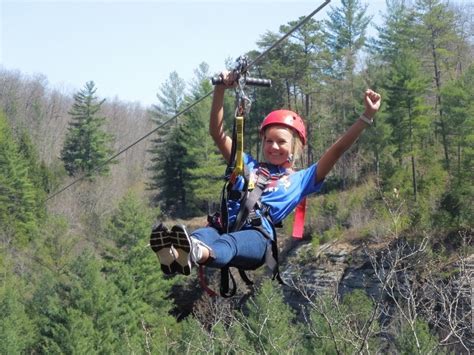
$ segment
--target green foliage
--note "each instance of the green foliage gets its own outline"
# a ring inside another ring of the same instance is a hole
[[[59,293],[66,314],[65,327],[61,333],[65,338],[70,336],[72,340],[69,346],[76,351],[82,351],[83,348],[100,352],[110,352],[117,351],[123,343],[120,332],[116,331],[121,325],[119,302],[117,291],[113,286],[104,279],[100,272],[100,262],[86,252],[71,264],[70,277],[67,282],[63,283]]]
[[[35,170],[30,166],[28,158],[23,155],[18,144],[14,138],[7,122],[4,116],[0,113],[0,233],[10,235],[10,237],[14,237],[17,245],[27,242],[36,232],[44,211],[41,201],[44,195],[40,187],[36,187],[35,183],[42,177],[34,174]]]
[[[346,313],[349,317],[348,319],[350,323],[354,324],[355,328],[362,331],[364,328],[371,320],[373,312],[373,302],[367,295],[363,290],[354,290],[354,291],[344,296],[342,304]]]
[[[155,147],[152,152],[154,154],[152,170],[154,174],[150,184],[150,188],[159,190],[156,198],[164,214],[175,217],[190,217],[208,212],[212,204],[219,199],[221,188],[219,182],[225,171],[223,160],[208,132],[208,126],[210,106],[210,101],[203,101],[194,107],[182,117],[180,122],[173,127],[155,141]],[[210,91],[208,65],[203,62],[195,72],[196,76],[190,95],[184,97],[185,103],[191,103]],[[175,93],[171,95],[177,96],[176,91],[181,87],[176,83],[166,89]],[[155,112],[157,116],[164,108]]]
[[[324,231],[321,236],[320,239],[320,243],[324,244],[325,243],[332,241],[338,240],[343,234],[343,228],[339,225],[335,225],[329,229]]]
[[[179,77],[179,74],[175,71],[170,74],[168,78],[163,85],[161,85],[160,91],[157,95],[158,101],[159,99],[159,104],[153,106],[155,116],[157,117],[162,116],[170,118],[178,113],[182,109],[184,102],[184,92],[186,85],[183,79]]]
[[[455,80],[448,82],[443,88],[441,95],[443,112],[446,118],[446,122],[445,127],[447,131],[447,137],[450,153],[457,164],[451,173],[457,179],[457,183],[473,180],[473,162],[474,151],[472,142],[474,138],[474,63],[467,68],[462,76]]]
[[[248,303],[248,315],[241,314],[236,316],[240,319],[239,326],[249,343],[253,345],[256,353],[260,353],[267,352],[277,354],[293,352],[297,353],[302,350],[302,331],[296,323],[294,314],[290,307],[284,302],[282,292],[274,282],[267,280],[261,286],[256,296]]]
[[[450,155],[450,146],[449,137],[451,132],[449,123],[443,112],[442,91],[446,82],[446,78],[453,77],[458,71],[460,54],[458,49],[469,45],[464,34],[465,30],[458,23],[457,16],[445,1],[437,0],[418,0],[415,5],[416,14],[418,22],[417,30],[418,44],[418,55],[424,59],[426,72],[433,77],[432,84],[436,99],[436,104],[434,108],[437,111],[433,118],[436,126],[436,133],[440,135],[443,151],[443,159],[446,169],[450,172],[452,163]]]
[[[449,83],[445,86],[442,92],[443,111],[446,118],[447,139],[451,155],[456,164],[451,170],[452,180],[441,200],[440,209],[436,214],[437,226],[443,226],[462,228],[472,225],[472,217],[474,213],[472,198],[474,191],[473,183],[474,177],[474,168],[473,164],[474,158],[474,110],[474,65],[471,65],[460,78]]]
[[[403,325],[400,334],[396,339],[397,349],[400,354],[424,354],[431,353],[438,347],[438,340],[432,335],[426,322],[422,320],[416,320],[414,325],[412,327],[408,324]],[[439,349],[436,353],[443,353]]]
[[[160,157],[156,159],[153,168],[155,174],[151,186],[153,188],[160,188],[155,199],[163,212],[166,216],[177,217],[191,216],[195,213],[192,210],[192,203],[189,207],[187,203],[193,201],[189,198],[187,186],[190,182],[192,177],[188,171],[197,165],[190,159],[186,143],[188,136],[181,126],[172,129],[167,140],[161,148],[155,152],[160,154]]]
[[[421,54],[431,59],[429,64],[429,69],[435,76],[436,82],[442,76],[446,76],[457,70],[458,61],[456,48],[465,45],[466,39],[460,36],[462,30],[457,23],[456,17],[458,16],[449,5],[448,2],[441,0],[417,0],[414,8],[417,19],[418,26],[416,27],[419,47]],[[436,67],[439,71],[437,74],[433,71]]]
[[[418,147],[424,146],[423,139],[426,135],[426,128],[427,126],[425,113],[426,109],[424,105],[422,94],[427,90],[428,77],[421,75],[420,67],[420,63],[415,54],[412,50],[407,50],[403,54],[396,58],[392,64],[391,74],[387,88],[387,104],[392,116],[388,119],[388,123],[392,125],[392,140],[396,148],[394,155],[399,161],[401,167],[405,158],[409,157],[410,161],[411,179],[411,186],[413,193],[413,199],[416,200],[418,191],[417,172],[416,162],[418,154]]]
[[[439,208],[438,210],[434,211],[434,226],[448,229],[455,229],[457,230],[465,228],[470,228],[472,227],[474,212],[472,197],[474,194],[474,190],[471,184],[463,184],[454,187],[444,193],[440,201]]]
[[[208,353],[219,354],[223,353],[234,354],[253,353],[256,351],[246,338],[245,333],[237,320],[231,314],[227,314],[221,309],[217,309],[215,315],[218,320],[208,329],[195,318],[190,319],[186,319],[183,325],[183,332],[181,337],[178,341],[178,348],[176,353],[194,353],[199,354]]]
[[[188,352],[193,353],[227,353],[231,354],[258,353],[280,354],[295,353],[299,351],[304,351],[303,344],[304,331],[301,325],[297,323],[293,312],[285,302],[281,291],[275,283],[268,280],[262,284],[257,293],[247,304],[244,311],[236,310],[232,312],[227,312],[224,303],[218,300],[214,303],[216,308],[213,314],[215,321],[208,329],[195,319],[189,319],[184,323],[182,338],[178,343],[180,353]]]
[[[329,14],[329,18],[326,22],[327,43],[330,47],[335,60],[342,62],[338,65],[342,69],[341,73],[348,74],[353,72],[355,65],[355,56],[365,43],[365,32],[371,18],[365,15],[367,5],[363,6],[359,0],[342,0],[340,8],[333,8]]]
[[[374,219],[373,215],[378,209],[372,208],[380,198],[378,188],[373,181],[369,180],[363,184],[348,191],[338,192],[332,192],[313,198],[309,200],[307,213],[310,219],[311,225],[317,225],[316,230],[313,230],[313,234],[321,235],[320,243],[324,243],[328,241],[337,239],[348,229],[358,229],[366,225],[370,220]]]
[[[40,229],[38,237],[30,242],[30,248],[33,252],[35,256],[33,262],[38,263],[43,268],[52,274],[52,277],[57,278],[61,277],[66,271],[73,259],[74,261],[77,246],[81,241],[78,235],[73,233],[70,226],[64,217],[49,214]],[[43,278],[40,274],[33,273],[34,278]]]
[[[128,192],[119,203],[117,212],[113,214],[106,228],[106,235],[115,242],[116,246],[120,249],[130,250],[144,241],[144,237],[148,235],[151,229],[151,222],[153,221],[152,210],[147,207],[144,202],[131,192]]]
[[[12,354],[27,353],[30,346],[34,344],[36,340],[35,338],[36,332],[35,325],[30,316],[28,310],[24,304],[24,294],[25,290],[22,280],[13,274],[12,270],[9,266],[8,268],[3,269],[4,274],[0,284],[0,354]]]
[[[105,118],[98,115],[105,100],[98,101],[96,94],[96,89],[93,80],[86,83],[84,88],[74,95],[74,103],[69,113],[72,117],[61,153],[61,158],[64,164],[66,170],[71,176],[83,173],[87,174],[91,177],[95,174],[104,175],[109,172],[109,166],[105,163],[110,156],[112,152],[110,145],[112,140],[112,135],[106,133],[103,129]]]
[[[166,83],[161,87],[161,92],[158,96],[160,104],[154,106],[153,114],[157,123],[158,138],[154,140],[154,146],[151,152],[153,154],[151,170],[153,174],[152,179],[149,185],[150,189],[157,190],[157,194],[154,198],[155,204],[159,206],[165,215],[170,216],[176,216],[183,212],[186,213],[188,210],[186,206],[188,199],[186,185],[189,178],[188,169],[196,163],[190,161],[185,143],[188,138],[178,122],[177,117],[174,121],[174,125],[165,127],[162,125],[166,122],[171,122],[170,119],[177,114],[184,104],[184,92],[185,86],[183,81],[174,71],[170,76]]]
[[[50,217],[41,233],[42,238],[34,243],[36,257],[34,261],[38,269],[33,274],[35,289],[28,308],[37,328],[38,339],[30,348],[34,351],[45,353],[121,353],[125,351],[144,353],[148,352],[167,353],[174,338],[168,335],[179,334],[179,328],[174,318],[169,315],[172,305],[169,296],[174,280],[164,280],[155,256],[147,245],[151,222],[151,211],[135,196],[128,193],[121,202],[119,210],[111,216],[105,235],[120,245],[120,249],[101,239],[102,245],[107,247],[101,260],[85,250],[77,256],[79,239],[68,232],[68,226],[63,219]]]
[[[183,142],[186,146],[189,160],[195,164],[189,164],[188,175],[189,173],[189,181],[186,185],[188,198],[188,204],[187,208],[195,208],[198,213],[207,213],[212,211],[212,207],[220,198],[221,188],[224,182],[223,177],[226,165],[212,138],[210,136],[208,127],[210,107],[210,101],[205,101],[195,106],[192,110],[187,113],[182,128],[187,139]],[[203,62],[195,72],[196,77],[191,95],[188,100],[199,98],[206,94],[212,89],[208,79],[209,75],[209,66]]]
[[[398,237],[405,231],[406,231],[409,225],[409,217],[407,214],[407,208],[406,201],[399,196],[398,192],[383,192],[382,200],[375,201],[372,207],[374,214],[371,220],[363,229],[362,234],[366,236],[382,240],[388,237]]]
[[[117,288],[100,274],[100,262],[87,253],[83,253],[68,268],[68,278],[50,278],[46,273],[33,298],[32,307],[39,316],[39,327],[41,334],[41,339],[36,348],[46,352],[63,352],[70,353],[101,352],[110,353],[120,351],[127,346],[127,340],[121,330],[124,319],[120,305]]]
[[[344,296],[342,302],[328,297],[322,297],[317,299],[311,311],[310,316],[311,321],[306,348],[313,349],[318,349],[318,353],[324,354],[351,353],[361,352],[363,348],[369,352],[376,352],[379,347],[379,342],[376,336],[380,328],[379,324],[373,316],[373,303],[369,297],[361,290],[357,290]]]
[[[106,251],[108,255],[104,270],[109,282],[113,283],[118,293],[119,302],[118,306],[120,321],[115,332],[127,337],[128,347],[132,349],[139,349],[144,352],[146,351],[146,341],[153,352],[163,353],[168,351],[168,345],[174,340],[166,334],[175,334],[178,328],[175,320],[169,314],[173,304],[169,299],[172,285],[176,283],[176,279],[164,279],[156,257],[148,245],[152,221],[152,210],[147,207],[135,195],[128,193],[119,204],[119,208],[111,217],[106,230],[106,235],[115,242],[119,249],[110,248]]]
[[[29,174],[31,177],[32,181],[36,187],[42,190],[46,193],[50,192],[54,179],[51,171],[47,167],[41,160],[37,151],[31,139],[31,138],[25,130],[22,130],[18,140],[18,146],[19,152],[24,159],[26,160],[29,167]]]
[[[196,354],[209,352],[213,353],[214,345],[214,337],[211,335],[209,335],[196,318],[189,317],[183,321],[182,336],[176,344],[176,353],[196,353]]]

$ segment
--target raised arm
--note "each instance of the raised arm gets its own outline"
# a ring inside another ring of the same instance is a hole
[[[348,130],[345,134],[338,139],[322,156],[318,162],[316,182],[319,182],[323,180],[333,167],[337,161],[348,148],[350,148],[360,135],[364,129],[369,125],[360,117]],[[365,93],[364,99],[365,109],[363,116],[371,120],[379,109],[381,102],[381,96],[377,93],[369,89]]]
[[[220,84],[215,86],[214,90],[209,123],[209,132],[225,160],[229,163],[231,158],[232,140],[225,132],[224,127],[224,96],[226,88],[233,86],[234,80],[233,73],[225,71],[219,75],[224,79],[224,84]]]

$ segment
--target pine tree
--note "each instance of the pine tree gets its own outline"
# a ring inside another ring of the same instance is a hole
[[[248,304],[248,315],[238,314],[240,328],[239,332],[245,335],[249,343],[253,345],[256,353],[265,353],[269,351],[276,354],[297,353],[303,350],[302,345],[302,335],[303,333],[294,320],[294,314],[289,305],[285,304],[282,293],[280,289],[275,288],[275,284],[267,280],[262,285],[257,295]]]
[[[185,86],[184,81],[174,71],[162,86],[161,91],[157,96],[160,103],[153,106],[152,114],[158,126],[157,131],[158,137],[152,141],[154,145],[150,151],[153,156],[151,160],[152,162],[151,170],[153,175],[149,184],[149,189],[158,191],[153,199],[156,206],[160,206],[164,214],[171,216],[176,216],[176,214],[183,210],[183,204],[186,199],[186,194],[184,185],[185,171],[185,164],[182,157],[186,157],[186,152],[181,143],[184,137],[183,137],[178,124],[178,116],[174,121],[175,125],[171,125],[169,120],[177,114],[183,106],[185,93],[184,92]]]
[[[188,152],[185,143],[189,138],[180,125],[172,128],[168,134],[168,138],[164,145],[154,151],[156,157],[152,158],[154,175],[150,187],[158,190],[154,199],[155,205],[159,206],[164,215],[176,217],[177,216],[193,215],[188,209],[187,200],[188,200],[187,191],[187,185],[190,180],[189,169],[193,167],[195,163],[189,161]]]
[[[46,194],[50,191],[54,180],[52,174],[44,162],[42,162],[40,158],[36,148],[27,132],[24,130],[20,133],[18,145],[19,147],[19,152],[24,158],[28,162],[29,170],[29,174],[36,188],[43,190]]]
[[[132,193],[128,192],[118,204],[118,212],[113,215],[106,228],[106,232],[110,239],[114,241],[116,245],[119,249],[124,249],[129,250],[138,245],[142,240],[143,236],[148,234],[152,217],[141,201]]]
[[[157,118],[170,118],[178,113],[181,109],[185,99],[184,94],[186,85],[183,79],[179,77],[178,73],[175,71],[169,74],[169,78],[161,85],[160,92],[156,95],[158,99],[159,103],[152,106],[153,108],[152,114]],[[174,122],[176,126],[178,118],[176,118]]]
[[[422,139],[426,139],[426,135],[421,132],[426,129],[428,125],[425,114],[426,108],[424,104],[423,97],[428,85],[428,80],[420,69],[420,64],[412,50],[406,49],[407,50],[400,49],[401,54],[392,64],[390,80],[387,87],[387,109],[391,114],[387,121],[393,126],[392,135],[393,142],[396,146],[395,156],[398,158],[400,167],[402,167],[405,156],[410,156],[411,183],[413,198],[416,202],[418,191],[416,159],[419,151],[418,144]],[[399,181],[400,190],[405,190],[404,181]]]
[[[115,285],[118,291],[120,304],[117,326],[114,330],[115,333],[126,336],[129,348],[141,353],[148,352],[145,344],[149,344],[149,351],[156,353],[169,353],[168,345],[173,341],[167,334],[177,334],[177,324],[173,317],[169,315],[172,306],[172,302],[169,297],[172,287],[178,279],[164,279],[162,272],[158,270],[156,257],[149,247],[145,249],[148,240],[152,218],[152,210],[148,208],[134,194],[128,193],[119,204],[119,209],[112,215],[105,233],[119,248],[110,248],[106,251],[107,259],[104,269],[107,279]]]
[[[359,0],[342,0],[339,8],[332,8],[328,15],[330,20],[325,21],[326,28],[327,44],[330,49],[333,61],[332,73],[335,96],[339,99],[335,103],[335,107],[337,116],[341,115],[344,124],[348,120],[353,113],[355,106],[355,102],[354,93],[356,89],[354,83],[355,68],[357,56],[365,44],[366,40],[366,30],[371,18],[365,15],[367,7],[367,5],[363,6]]]
[[[40,204],[42,195],[39,189],[35,188],[30,169],[29,162],[23,157],[4,116],[0,114],[0,233],[6,233],[16,237],[18,243],[26,242],[31,238],[37,230],[41,217],[44,211]]]
[[[369,77],[365,79],[370,83],[370,87],[376,88],[381,93],[385,104],[386,95],[385,91],[393,71],[392,68],[395,62],[399,57],[401,48],[410,47],[416,34],[414,14],[412,10],[405,5],[405,1],[401,0],[391,0],[387,2],[387,12],[383,15],[384,21],[380,26],[375,26],[378,32],[377,37],[369,40],[369,51],[371,55],[368,59],[367,64],[367,73]],[[392,132],[392,126],[387,122],[393,114],[384,108],[388,107],[384,104],[381,110],[377,115],[375,124],[371,129],[366,131],[360,140],[364,148],[374,156],[374,169],[378,177],[384,176],[389,176],[394,175],[393,152],[398,144],[390,139],[391,135],[396,133]]]
[[[435,97],[434,108],[438,115],[436,123],[438,130],[440,134],[443,147],[445,166],[449,173],[451,166],[451,161],[449,153],[449,131],[447,122],[442,109],[441,92],[444,83],[452,74],[457,68],[457,60],[455,50],[455,45],[461,41],[456,32],[456,22],[454,12],[441,0],[417,0],[416,5],[418,24],[417,36],[419,39],[418,43],[420,50],[420,55],[425,59],[427,64],[425,70],[434,77],[435,91]]]
[[[34,296],[33,304],[37,313],[40,317],[41,340],[38,345],[43,353],[115,353],[126,348],[126,339],[117,331],[121,326],[119,302],[117,289],[114,284],[106,280],[100,271],[101,263],[91,253],[86,251],[70,264],[66,271],[69,277],[53,279],[46,274]]]
[[[385,95],[386,111],[386,121],[390,126],[393,157],[398,160],[397,174],[387,166],[384,173],[392,182],[391,186],[406,192],[410,185],[414,201],[418,196],[417,161],[418,157],[428,151],[426,141],[429,137],[429,121],[424,96],[426,94],[429,83],[429,79],[422,70],[422,64],[419,59],[416,37],[417,27],[413,10],[406,7],[403,1],[390,1],[384,25],[379,27],[379,39],[373,42],[373,47],[379,66],[383,67],[384,77],[381,84],[386,91]],[[404,160],[408,156],[410,160],[410,167],[409,172],[405,171]]]
[[[209,133],[208,124],[209,126],[210,101],[206,100],[197,105],[190,111],[186,115],[182,127],[183,133],[188,139],[184,141],[188,155],[189,167],[187,171],[189,175],[189,179],[186,184],[188,209],[196,209],[197,212],[211,213],[213,204],[219,201],[225,168],[224,160],[222,157]],[[189,101],[196,100],[211,91],[209,68],[206,63],[202,63],[195,71],[195,78],[192,84],[192,89]]]
[[[25,306],[25,288],[22,281],[15,274],[13,270],[4,261],[3,266],[7,268],[2,269],[2,281],[0,287],[0,353],[5,354],[11,354],[30,353],[29,349],[36,343],[35,330],[35,325]]]
[[[100,116],[100,109],[105,99],[99,101],[96,95],[96,89],[93,81],[89,81],[84,85],[86,86],[74,95],[74,103],[69,113],[72,117],[61,153],[61,158],[64,164],[66,170],[70,176],[76,175],[80,173],[85,173],[92,177],[95,174],[103,175],[109,173],[109,166],[105,163],[113,151],[110,147],[113,137],[104,131],[103,126],[106,118]]]
[[[360,92],[365,89],[365,84],[357,80],[355,69],[358,57],[362,49],[366,44],[366,31],[371,18],[366,15],[367,6],[361,4],[360,0],[342,0],[340,7],[334,8],[328,13],[329,19],[325,21],[326,43],[330,52],[332,63],[331,68],[327,71],[328,75],[327,90],[331,130],[328,138],[334,141],[359,115]],[[345,188],[350,181],[357,175],[357,171],[351,171],[355,165],[350,161],[357,154],[357,150],[352,150],[340,160],[333,172],[341,177],[341,187]]]
[[[473,132],[474,126],[474,64],[471,64],[460,78],[453,80],[446,84],[441,92],[441,96],[443,104],[442,109],[445,115],[446,121],[446,126],[447,140],[450,150],[450,155],[456,158],[453,160],[456,162],[453,174],[457,179],[457,183],[472,181],[473,173],[472,164],[473,160],[472,147]]]
[[[39,233],[39,237],[34,239],[29,245],[35,256],[34,262],[38,263],[50,272],[55,279],[62,276],[67,267],[75,257],[75,247],[80,241],[79,237],[73,233],[71,228],[64,217],[48,214],[45,218],[44,224],[42,225]]]
[[[294,100],[293,99],[292,88],[295,83],[294,73],[295,73],[294,63],[292,61],[289,43],[286,41],[272,51],[268,52],[265,63],[261,65],[262,71],[266,77],[272,79],[272,88],[269,90],[263,90],[258,101],[263,108],[262,113],[265,114],[276,108],[280,108],[293,109]],[[267,50],[282,36],[278,33],[266,32],[257,43],[259,47],[262,51]],[[261,117],[257,120],[256,125],[260,124],[263,117]]]
[[[388,70],[391,64],[399,55],[399,49],[406,47],[413,47],[413,43],[416,36],[416,30],[415,15],[414,11],[406,6],[404,0],[390,0],[387,4],[387,13],[383,16],[384,20],[382,25],[376,27],[378,33],[377,38],[370,41],[369,47],[377,60],[380,61],[380,66]]]
[[[439,225],[445,224],[454,226],[458,228],[472,224],[472,217],[474,213],[472,201],[473,192],[474,168],[473,163],[474,157],[474,65],[471,65],[461,77],[446,84],[441,93],[442,101],[443,105],[442,109],[444,113],[446,121],[447,142],[450,148],[450,155],[455,157],[451,172],[453,177],[450,188],[443,197],[441,204],[441,214],[445,214],[445,218],[436,218]]]

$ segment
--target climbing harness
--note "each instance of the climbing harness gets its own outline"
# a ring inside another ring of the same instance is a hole
[[[246,56],[241,56],[236,61],[233,71],[237,78],[236,97],[236,106],[232,136],[232,142],[231,155],[226,170],[226,178],[221,197],[221,208],[219,213],[209,217],[209,225],[215,228],[221,233],[229,233],[241,230],[247,224],[258,230],[267,238],[271,239],[270,235],[262,226],[261,218],[265,218],[262,213],[258,215],[257,210],[261,211],[260,198],[267,184],[272,177],[269,171],[262,166],[257,172],[257,178],[254,185],[250,185],[249,173],[243,163],[243,136],[245,120],[249,113],[252,102],[246,93],[245,89],[247,85],[254,86],[271,87],[271,81],[267,79],[254,78],[248,77],[248,60]],[[228,266],[221,268],[221,281],[220,294],[224,297],[232,297],[236,291],[235,280]],[[274,276],[279,279],[277,257],[275,253],[276,239],[271,242],[271,258],[266,258],[274,261],[269,263],[273,269]],[[241,207],[234,221],[229,221],[228,210],[230,201],[238,202]],[[241,277],[248,286],[253,284],[247,276],[242,268],[237,269]],[[239,182],[244,184],[239,190],[234,189]],[[213,79],[213,85],[222,82],[218,79]],[[234,285],[229,290],[229,281]],[[203,275],[202,266],[199,275]],[[205,284],[202,279],[200,284]]]
[[[260,126],[260,136],[263,136],[264,131],[269,125],[276,124],[283,125],[296,131],[304,146],[307,140],[306,133],[306,129],[302,118],[294,112],[289,110],[274,110],[265,117]],[[306,197],[297,205],[295,212],[295,216],[292,231],[293,238],[302,240],[306,207]]]
[[[256,268],[266,264],[272,272],[273,279],[277,279],[279,283],[284,284],[279,274],[278,261],[277,234],[272,220],[268,212],[268,208],[261,203],[261,197],[268,183],[272,180],[278,180],[289,173],[271,174],[266,163],[260,163],[256,173],[255,181],[250,178],[250,174],[243,162],[243,137],[245,118],[249,113],[252,102],[245,91],[246,85],[270,86],[272,81],[264,79],[249,78],[247,74],[247,59],[244,55],[237,59],[233,74],[237,78],[236,95],[236,106],[232,136],[231,154],[226,171],[226,178],[221,197],[221,206],[220,213],[208,217],[209,224],[221,233],[230,233],[246,229],[256,229],[271,241],[268,245],[264,261]],[[304,144],[306,143],[306,131],[303,121],[300,116],[289,110],[277,110],[269,114],[263,121],[260,127],[261,135],[268,125],[281,124],[295,130]],[[230,266],[221,267],[220,295],[224,297],[232,297],[236,292],[235,280],[230,270]],[[293,236],[301,238],[303,230],[305,202],[304,200],[298,205]],[[228,213],[230,203],[238,203],[239,207],[235,220],[230,220]],[[217,295],[214,291],[210,292],[203,277],[203,266],[200,266],[200,283],[209,295]],[[249,286],[253,284],[245,273],[246,268],[238,267],[238,271],[243,281]],[[271,225],[271,233],[264,227],[262,219],[268,219],[267,227]],[[221,80],[215,79],[212,84],[217,84]]]

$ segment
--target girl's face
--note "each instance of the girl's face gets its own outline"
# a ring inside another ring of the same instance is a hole
[[[267,128],[264,133],[263,146],[263,152],[265,160],[270,164],[282,166],[286,167],[290,167],[289,157],[292,152],[293,135],[291,130],[283,126],[273,125]]]

